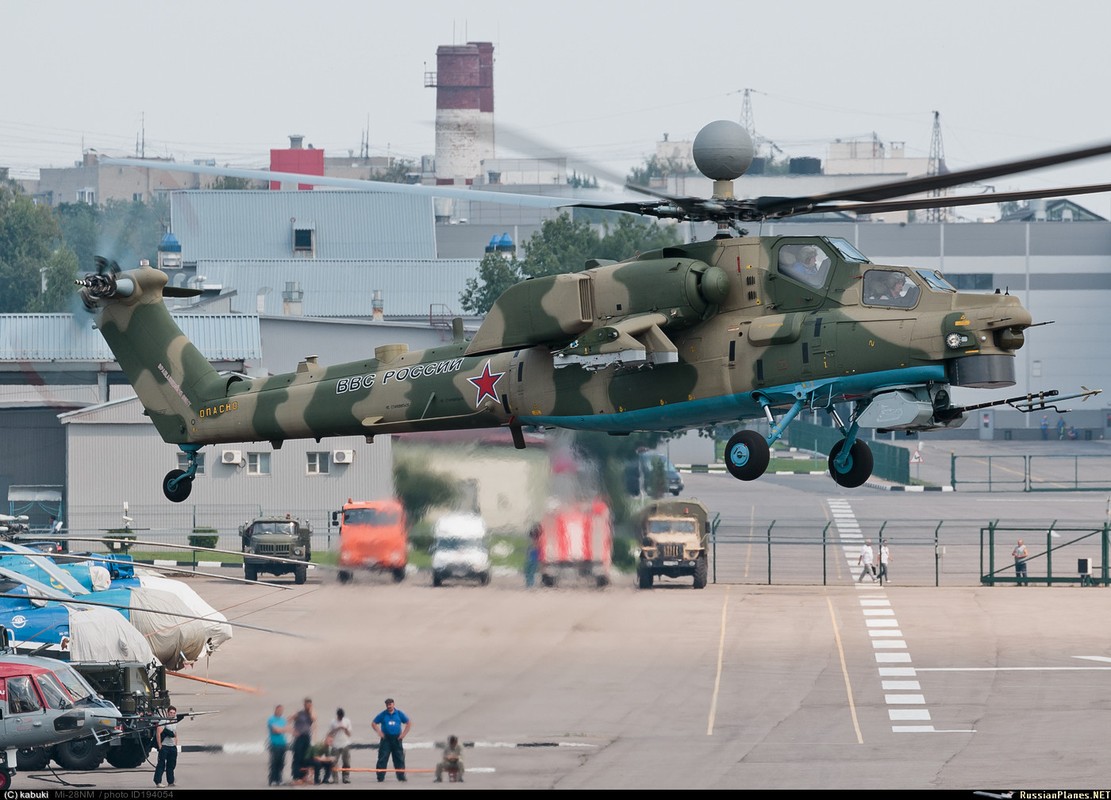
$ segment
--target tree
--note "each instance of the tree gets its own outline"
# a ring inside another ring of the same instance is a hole
[[[58,207],[57,214],[65,241],[75,254],[79,270],[88,272],[94,270],[94,258],[98,255],[116,261],[122,269],[132,268],[138,265],[140,259],[146,259],[152,264],[157,263],[157,251],[169,216],[167,199],[159,198],[148,204],[138,201],[110,200],[102,206],[93,206],[83,203],[63,204]]]
[[[628,178],[630,184],[641,186],[649,186],[654,179],[662,180],[673,174],[687,174],[693,171],[694,167],[688,160],[674,157],[662,159],[654,154],[646,159],[643,167],[635,167],[631,169]]]
[[[372,173],[371,178],[376,181],[400,183],[415,183],[413,178],[415,171],[414,162],[406,159],[395,159],[391,161],[390,166],[384,170],[376,170]]]
[[[574,221],[569,213],[563,213],[554,219],[546,220],[539,231],[533,234],[524,246],[526,256],[521,263],[520,269],[523,277],[537,277],[581,271],[585,266],[587,260],[599,256],[599,237],[588,223]]]
[[[210,187],[211,190],[228,191],[233,191],[264,189],[267,185],[266,182],[239,177],[221,176],[214,180]]]
[[[456,501],[458,493],[450,478],[442,473],[427,471],[403,462],[395,464],[393,472],[395,490],[412,524],[420,522],[432,507],[450,505]]]
[[[460,299],[463,310],[474,315],[485,315],[499,296],[508,288],[522,279],[519,262],[514,258],[507,259],[497,253],[487,253],[480,263],[478,277],[466,279],[466,287]]]
[[[67,310],[74,280],[76,276],[76,261],[64,242],[57,219],[49,207],[36,205],[31,199],[8,183],[0,186],[0,313],[53,312]]]

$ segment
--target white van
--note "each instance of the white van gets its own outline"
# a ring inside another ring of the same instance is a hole
[[[482,586],[488,584],[490,577],[490,563],[486,528],[480,515],[466,513],[450,513],[439,518],[433,527],[432,560],[433,586],[441,586],[445,580],[456,578],[477,580]]]

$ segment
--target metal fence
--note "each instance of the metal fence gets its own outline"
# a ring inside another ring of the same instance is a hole
[[[720,524],[712,536],[710,552],[710,581],[722,584],[805,585],[845,585],[857,580],[863,567],[857,564],[863,540],[870,539],[877,553],[880,541],[887,541],[891,554],[888,583],[904,586],[962,586],[1015,584],[1014,560],[1010,554],[1018,538],[1025,538],[1029,549],[1028,570],[1030,584],[1054,584],[1109,585],[1108,525],[1063,528],[1053,525],[1023,527],[976,520],[949,520],[927,521],[857,520],[860,534],[842,535],[832,522],[823,525],[777,520],[756,525]],[[1086,576],[1077,566],[1086,561]]]
[[[102,540],[117,534],[126,527],[127,536],[152,545],[136,545],[135,549],[158,550],[160,546],[170,549],[187,546],[194,530],[215,529],[218,536],[217,549],[241,551],[239,526],[270,510],[253,504],[231,505],[163,504],[143,506],[130,505],[128,509],[129,523],[122,519],[119,505],[70,508],[71,517],[85,521],[81,526],[67,528],[64,532],[69,539],[69,549],[73,551],[105,552],[112,549],[109,543]],[[338,540],[338,528],[331,527],[331,515],[335,508],[281,508],[282,512],[308,521],[313,527],[312,545],[315,552],[334,549]]]
[[[956,489],[967,491],[1017,492],[1090,491],[1111,489],[1111,455],[1030,454],[1026,455],[953,455],[951,457],[951,485]]]

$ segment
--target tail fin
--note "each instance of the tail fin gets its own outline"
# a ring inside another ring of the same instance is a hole
[[[227,380],[221,377],[174,321],[163,301],[163,290],[168,280],[166,274],[144,264],[136,269],[111,274],[97,273],[76,281],[86,307],[97,312],[97,325],[165,443],[180,444],[192,441],[198,409],[226,396]]]

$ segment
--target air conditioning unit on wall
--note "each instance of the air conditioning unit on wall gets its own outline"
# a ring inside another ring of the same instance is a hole
[[[333,461],[337,464],[349,464],[353,462],[354,454],[354,450],[335,450],[333,453]]]
[[[241,451],[237,450],[222,450],[221,463],[231,465],[240,465],[243,459]]]

